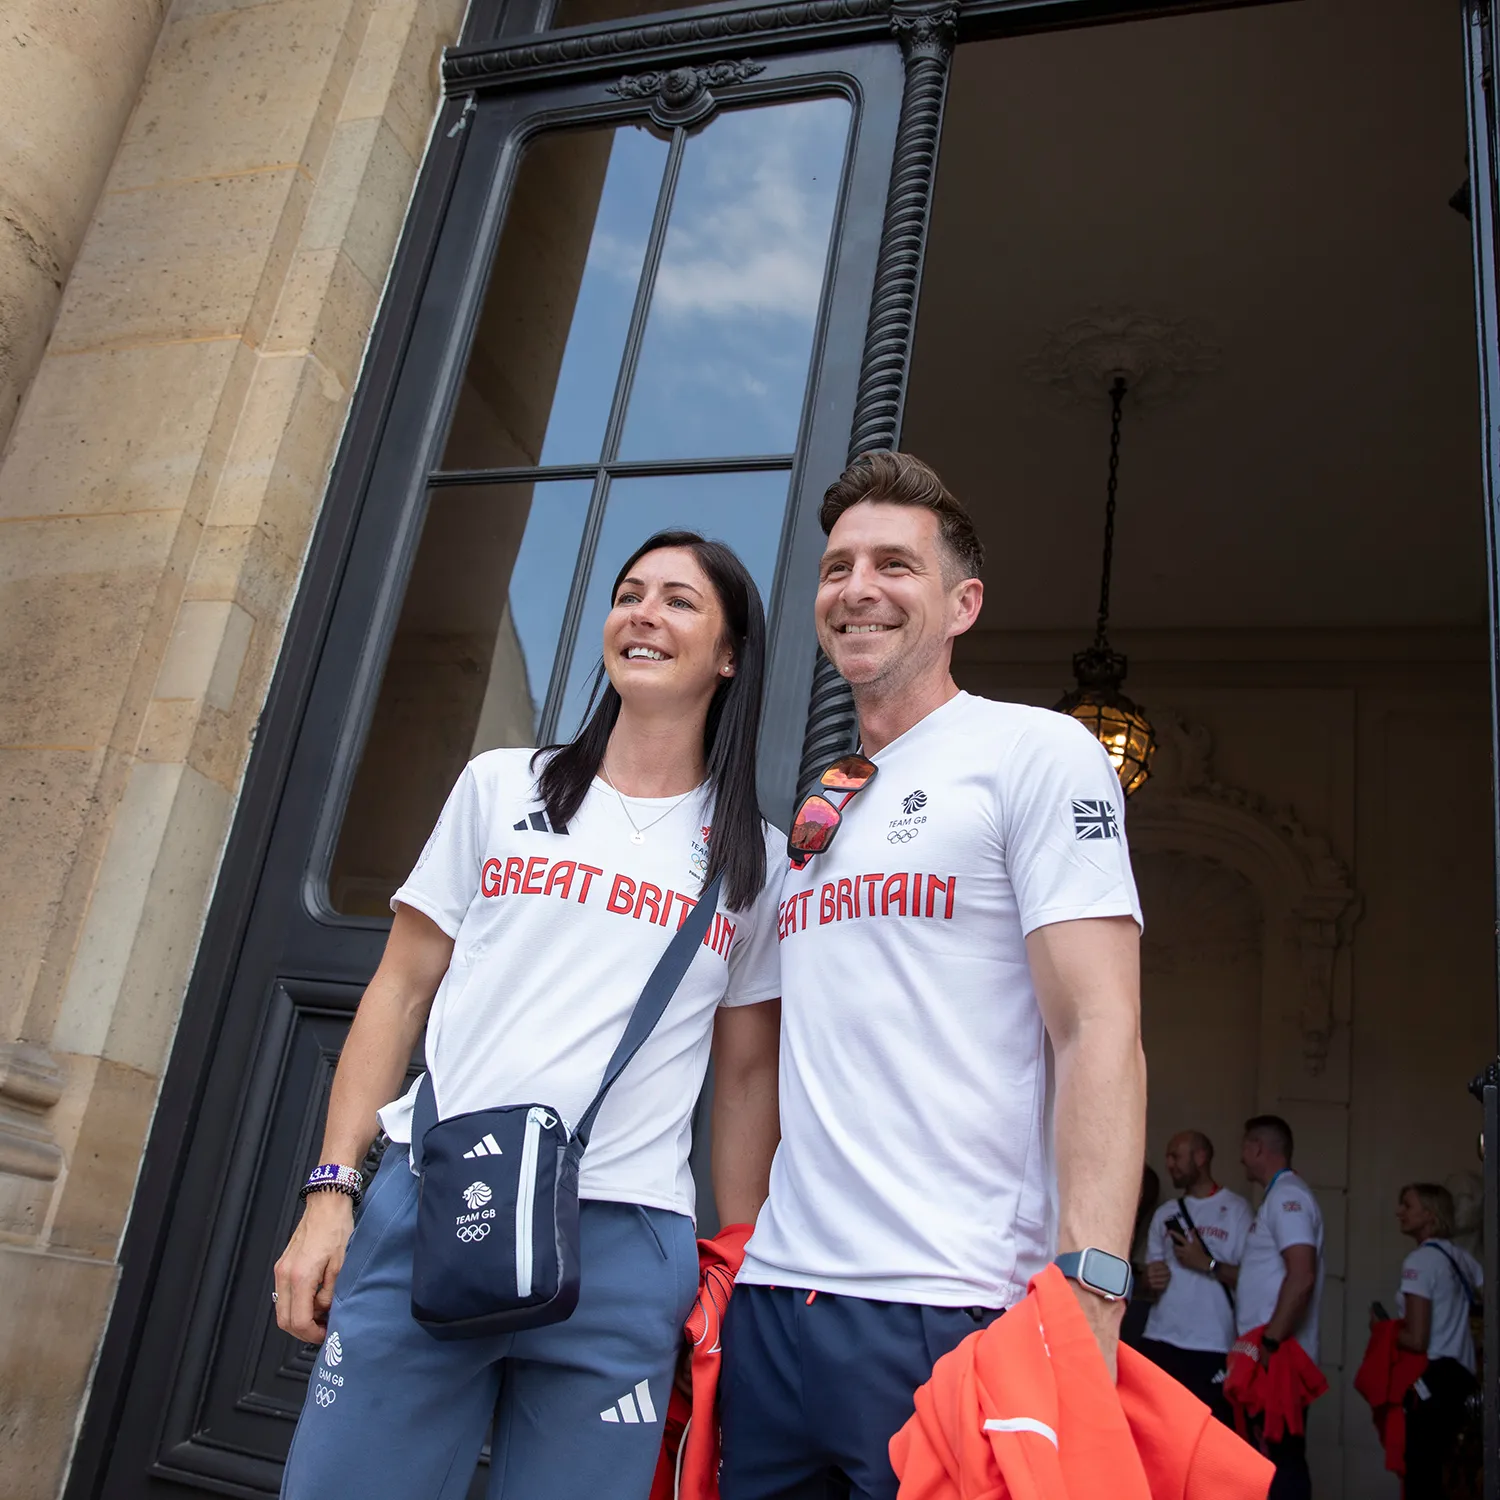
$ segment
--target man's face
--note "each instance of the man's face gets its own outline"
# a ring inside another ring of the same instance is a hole
[[[1247,1136],[1243,1139],[1241,1153],[1241,1162],[1248,1180],[1259,1183],[1264,1180],[1260,1173],[1260,1169],[1265,1149],[1263,1144],[1257,1137]]]
[[[1165,1157],[1167,1170],[1174,1187],[1180,1192],[1194,1187],[1199,1180],[1200,1169],[1191,1138],[1180,1134],[1169,1142]]]
[[[821,564],[815,614],[819,643],[840,674],[854,687],[878,685],[886,689],[903,687],[939,663],[945,667],[952,638],[970,628],[982,599],[982,585],[976,580],[944,582],[943,565],[948,560],[935,513],[920,507],[865,500],[844,512],[832,528]]]

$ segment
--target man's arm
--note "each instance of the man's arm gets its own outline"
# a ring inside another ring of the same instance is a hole
[[[1059,1252],[1095,1246],[1128,1260],[1144,1159],[1146,1070],[1139,1029],[1139,929],[1133,918],[1122,916],[1053,923],[1034,930],[1026,940],[1030,967],[1042,1016],[1053,1046],[1057,1069],[1054,1132],[1060,1201]],[[1123,1302],[1110,1303],[1074,1283],[1079,1300],[1113,1374]]]
[[[406,904],[399,904],[380,964],[358,1006],[336,1068],[319,1161],[359,1167],[378,1128],[377,1110],[396,1097],[453,950],[453,941],[430,919]],[[352,1200],[340,1192],[317,1192],[307,1197],[304,1213],[275,1269],[278,1325],[305,1342],[320,1343],[353,1222]]]
[[[1295,1244],[1286,1247],[1281,1251],[1286,1270],[1273,1313],[1265,1327],[1265,1335],[1279,1342],[1294,1337],[1306,1313],[1316,1284],[1317,1252],[1313,1245]]]
[[[1222,1260],[1215,1260],[1211,1272],[1209,1253],[1199,1238],[1185,1239],[1173,1233],[1172,1238],[1175,1259],[1186,1268],[1209,1274],[1232,1290],[1237,1284],[1240,1267]]]
[[[771,1164],[779,1139],[778,1068],[780,1022],[780,999],[718,1009],[713,1040],[714,1089],[712,1107],[712,1174],[715,1197],[721,1224],[753,1223],[768,1193]]]

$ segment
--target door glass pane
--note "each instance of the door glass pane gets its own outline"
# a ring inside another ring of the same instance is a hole
[[[619,455],[626,459],[784,453],[795,448],[850,119],[848,101],[828,98],[726,111],[686,143]]]
[[[575,480],[440,488],[430,492],[427,517],[330,873],[329,892],[334,910],[354,915],[388,915],[387,899],[410,871],[453,783],[468,760],[485,749],[536,744],[538,720],[551,676],[566,602],[577,560],[593,482]]]
[[[443,459],[445,469],[471,469],[598,461],[669,147],[643,126],[553,132],[534,139],[526,149],[509,205]]]
[[[603,624],[610,607],[610,587],[623,562],[645,538],[663,529],[686,529],[725,543],[737,552],[759,587],[764,603],[769,601],[788,490],[789,473],[783,470],[771,472],[619,479],[612,482],[569,670],[558,728],[564,738],[575,734],[583,719],[595,672],[601,661]]]

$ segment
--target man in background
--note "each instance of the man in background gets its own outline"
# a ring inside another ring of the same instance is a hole
[[[1148,1317],[1140,1350],[1208,1405],[1219,1419],[1229,1424],[1231,1415],[1222,1393],[1226,1359],[1236,1334],[1232,1278],[1236,1276],[1253,1215],[1245,1198],[1215,1182],[1212,1171],[1213,1145],[1203,1131],[1187,1130],[1172,1136],[1165,1154],[1167,1172],[1177,1196],[1162,1203],[1153,1216],[1147,1235],[1146,1280],[1157,1297]]]
[[[1238,1335],[1263,1327],[1260,1345],[1267,1358],[1283,1344],[1295,1340],[1315,1365],[1319,1356],[1319,1315],[1324,1276],[1324,1231],[1320,1209],[1308,1184],[1292,1169],[1293,1134],[1285,1119],[1264,1114],[1246,1121],[1241,1158],[1248,1179],[1266,1190],[1247,1237],[1235,1285]],[[1281,1442],[1261,1444],[1277,1470],[1269,1500],[1308,1500],[1312,1492],[1303,1435],[1287,1435]]]

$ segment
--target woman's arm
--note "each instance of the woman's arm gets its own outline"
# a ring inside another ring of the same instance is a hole
[[[779,1139],[778,1057],[779,1053],[780,999],[718,1010],[713,1039],[714,1088],[712,1108],[712,1177],[721,1224],[753,1223],[768,1193],[771,1164]]]
[[[381,962],[361,1000],[340,1056],[331,1092],[320,1161],[356,1167],[363,1161],[378,1127],[377,1111],[398,1095],[411,1056],[452,955],[454,943],[431,919],[403,904],[398,907]],[[302,1218],[275,1269],[278,1326],[307,1342],[321,1342],[353,1220],[352,1200],[332,1191],[309,1194]]]
[[[1405,1311],[1398,1328],[1396,1338],[1397,1346],[1404,1350],[1422,1354],[1427,1354],[1430,1340],[1432,1303],[1430,1299],[1407,1292],[1404,1299]]]

